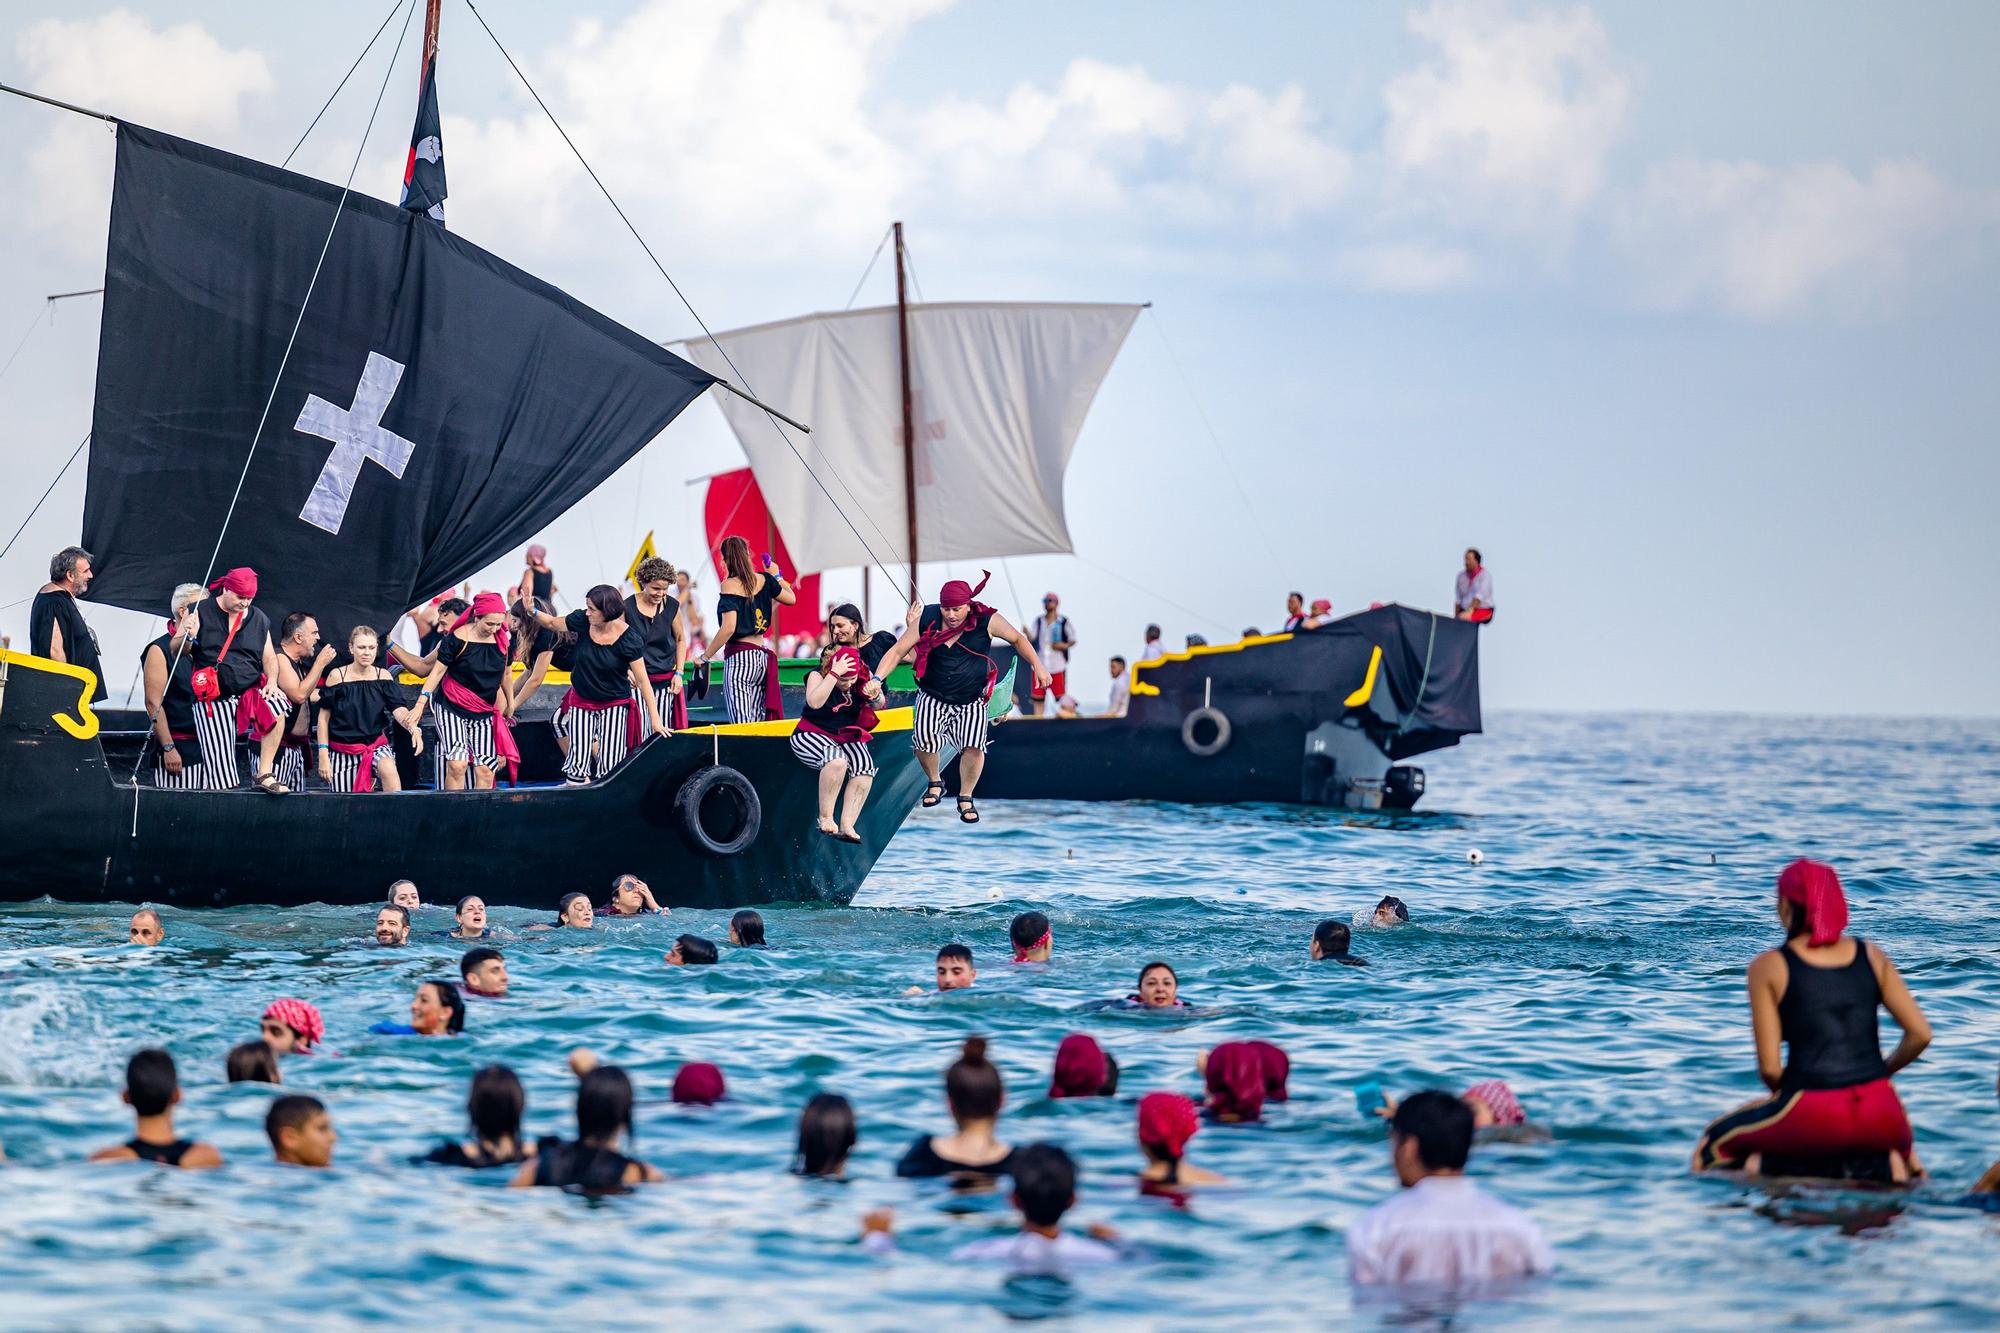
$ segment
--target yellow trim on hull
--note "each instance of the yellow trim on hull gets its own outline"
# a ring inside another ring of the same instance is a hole
[[[1369,701],[1376,684],[1379,669],[1383,656],[1383,649],[1377,644],[1373,649],[1364,680],[1361,686],[1347,696],[1344,701],[1344,705],[1349,708],[1363,706]]]
[[[737,724],[733,723],[690,726],[677,734],[710,734],[744,736],[789,736],[796,728],[798,719],[782,719],[774,721]],[[876,735],[886,732],[907,732],[913,730],[913,708],[905,707],[880,712],[873,730]]]
[[[1150,660],[1133,663],[1130,668],[1131,682],[1130,689],[1133,694],[1158,695],[1159,688],[1138,679],[1140,672],[1164,663],[1189,661],[1198,656],[1239,652],[1249,648],[1287,641],[1294,637],[1290,632],[1271,635],[1252,636],[1230,644],[1198,646]]]
[[[100,682],[96,674],[85,668],[29,654],[0,648],[0,663],[20,666],[27,669],[70,676],[82,682],[77,712],[82,721],[77,721],[60,712],[51,714],[51,719],[65,732],[77,741],[93,740],[99,733],[101,723],[90,705]]]

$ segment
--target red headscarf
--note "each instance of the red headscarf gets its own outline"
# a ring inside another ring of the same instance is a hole
[[[947,627],[942,616],[932,630],[922,631],[912,654],[912,670],[919,677],[923,676],[930,653],[954,635],[960,633],[970,621],[992,613],[994,608],[974,600],[990,579],[990,571],[982,570],[982,578],[977,586],[970,585],[961,579],[945,583],[940,593],[939,604],[941,611],[963,606],[971,608],[971,616],[957,628]]]
[[[1500,1080],[1489,1080],[1470,1086],[1461,1095],[1461,1100],[1475,1099],[1485,1104],[1497,1125],[1516,1125],[1526,1123],[1527,1116],[1508,1084]]]
[[[315,1006],[299,999],[286,997],[276,1000],[268,1005],[262,1016],[282,1022],[299,1034],[299,1045],[302,1050],[308,1050],[323,1039],[325,1030],[321,1015]]]
[[[1848,908],[1837,874],[1830,865],[1802,858],[1788,865],[1777,878],[1780,898],[1803,908],[1805,922],[1810,930],[1809,945],[1817,947],[1832,943],[1839,939],[1848,924]]]
[[[1048,1093],[1051,1098],[1099,1096],[1107,1074],[1106,1056],[1095,1040],[1086,1034],[1073,1033],[1064,1037],[1057,1050],[1051,1084]]]
[[[722,1099],[725,1094],[725,1084],[722,1072],[715,1064],[697,1062],[683,1065],[677,1073],[672,1086],[672,1100],[678,1104],[711,1105]]]
[[[1138,1105],[1138,1136],[1142,1145],[1161,1148],[1170,1160],[1179,1160],[1184,1154],[1186,1144],[1199,1129],[1199,1120],[1194,1103],[1186,1096],[1169,1092],[1153,1092],[1142,1097]]]
[[[1240,1121],[1253,1121],[1259,1119],[1266,1094],[1265,1059],[1252,1043],[1232,1043],[1218,1044],[1209,1054],[1205,1074],[1209,1110],[1219,1118]]]
[[[476,594],[466,611],[462,612],[449,627],[447,632],[454,632],[474,618],[494,614],[505,616],[509,610],[503,597],[497,592],[487,591]],[[510,637],[504,625],[495,635],[495,642],[504,656],[510,653]]]
[[[209,586],[211,591],[228,591],[240,597],[254,600],[258,592],[258,577],[254,569],[247,567],[237,567],[227,571]]]
[[[1262,1040],[1254,1040],[1243,1044],[1255,1049],[1261,1059],[1264,1076],[1266,1100],[1277,1102],[1288,1101],[1289,1058],[1282,1050],[1273,1044]]]

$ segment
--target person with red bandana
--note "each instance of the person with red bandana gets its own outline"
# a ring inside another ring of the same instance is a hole
[[[876,719],[875,707],[884,693],[855,646],[843,646],[826,649],[819,668],[808,674],[803,711],[788,744],[799,761],[819,772],[817,831],[839,841],[858,844],[863,841],[855,826],[877,771],[869,746]],[[835,820],[835,799],[841,799],[840,821]]]
[[[420,722],[435,693],[443,695],[435,709],[441,789],[466,790],[468,775],[474,789],[492,789],[501,758],[518,761],[518,750],[506,725],[514,704],[507,687],[510,640],[507,634],[508,610],[498,593],[481,592],[449,626],[438,645],[412,713],[412,725]]]
[[[1914,1153],[1912,1128],[1890,1079],[1920,1056],[1931,1040],[1929,1024],[1893,963],[1878,946],[1846,934],[1849,913],[1837,873],[1827,864],[1801,859],[1786,867],[1778,879],[1777,912],[1787,935],[1783,947],[1760,954],[1749,967],[1748,986],[1759,1075],[1773,1093],[1711,1123],[1694,1152],[1693,1170],[1741,1168],[1768,1175],[1904,1180],[1924,1172]],[[1886,1061],[1880,1050],[1878,1014],[1885,1007],[1904,1034]]]
[[[910,656],[919,687],[914,709],[913,746],[928,783],[921,805],[934,808],[943,799],[944,785],[940,776],[943,754],[948,747],[959,751],[958,818],[967,825],[980,822],[973,795],[984,766],[988,724],[987,706],[999,668],[988,653],[995,637],[1011,645],[1030,669],[1038,691],[1047,691],[1053,683],[1030,638],[989,606],[974,600],[991,577],[985,570],[977,587],[957,579],[944,584],[937,604],[910,606],[905,632],[875,670],[884,679],[906,655]]]
[[[1454,611],[1456,618],[1481,623],[1491,622],[1494,615],[1492,576],[1483,566],[1483,558],[1478,548],[1468,548],[1464,554],[1464,569],[1456,576],[1455,587]]]
[[[234,789],[240,782],[236,741],[241,734],[259,742],[280,724],[262,691],[279,670],[268,619],[254,604],[259,589],[255,569],[240,567],[229,570],[209,586],[215,595],[196,604],[197,630],[187,652],[192,664],[190,679],[195,699],[194,722],[204,766],[212,766],[211,781],[217,789]],[[258,777],[256,786],[269,794],[285,794],[290,790],[268,770]]]

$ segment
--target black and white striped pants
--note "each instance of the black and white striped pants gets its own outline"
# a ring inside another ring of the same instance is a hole
[[[279,782],[295,791],[304,789],[307,771],[306,756],[307,752],[304,748],[281,744],[273,764],[274,772]]]
[[[598,709],[570,707],[560,712],[561,728],[568,742],[563,768],[566,781],[580,784],[603,778],[625,758],[628,750],[628,716],[631,708],[639,706],[634,700],[621,705]]]
[[[796,729],[790,739],[790,747],[794,755],[809,768],[822,770],[837,757],[846,759],[850,776],[873,777],[877,769],[867,742],[838,742],[820,733]]]
[[[986,701],[978,699],[962,704],[944,703],[919,690],[914,705],[913,732],[913,750],[926,754],[943,754],[947,748],[982,751],[986,748],[988,723]]]
[[[369,760],[369,756],[363,755],[345,754],[329,749],[326,753],[332,772],[332,790],[349,794],[355,791],[361,765]],[[393,761],[394,752],[392,747],[385,747],[375,753],[376,760],[388,755]],[[371,790],[381,790],[380,773],[373,777]]]
[[[235,714],[237,701],[233,696],[210,701],[196,701],[194,705],[194,724],[204,760],[201,768],[207,771],[203,788],[214,790],[231,790],[240,785]]]
[[[448,762],[468,762],[492,772],[498,765],[492,714],[471,714],[446,701],[440,700],[435,703],[434,719],[438,734],[438,757],[440,764]],[[445,773],[440,769],[440,785]]]
[[[767,672],[772,659],[765,651],[749,650],[726,656],[724,677],[727,712],[731,723],[749,723],[767,721],[765,699]]]
[[[187,747],[183,746],[179,750],[183,758],[182,772],[178,775],[168,772],[162,761],[156,759],[152,784],[158,789],[184,791],[219,789],[211,780],[215,775],[209,765],[186,762]]]

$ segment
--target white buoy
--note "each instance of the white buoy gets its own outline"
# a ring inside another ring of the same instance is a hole
[[[1001,888],[996,886],[989,888],[987,896],[992,900],[998,900],[1003,896]]]
[[[1470,864],[1477,865],[1483,862],[1483,854],[1479,849],[1475,848],[1467,852],[1467,859]]]

